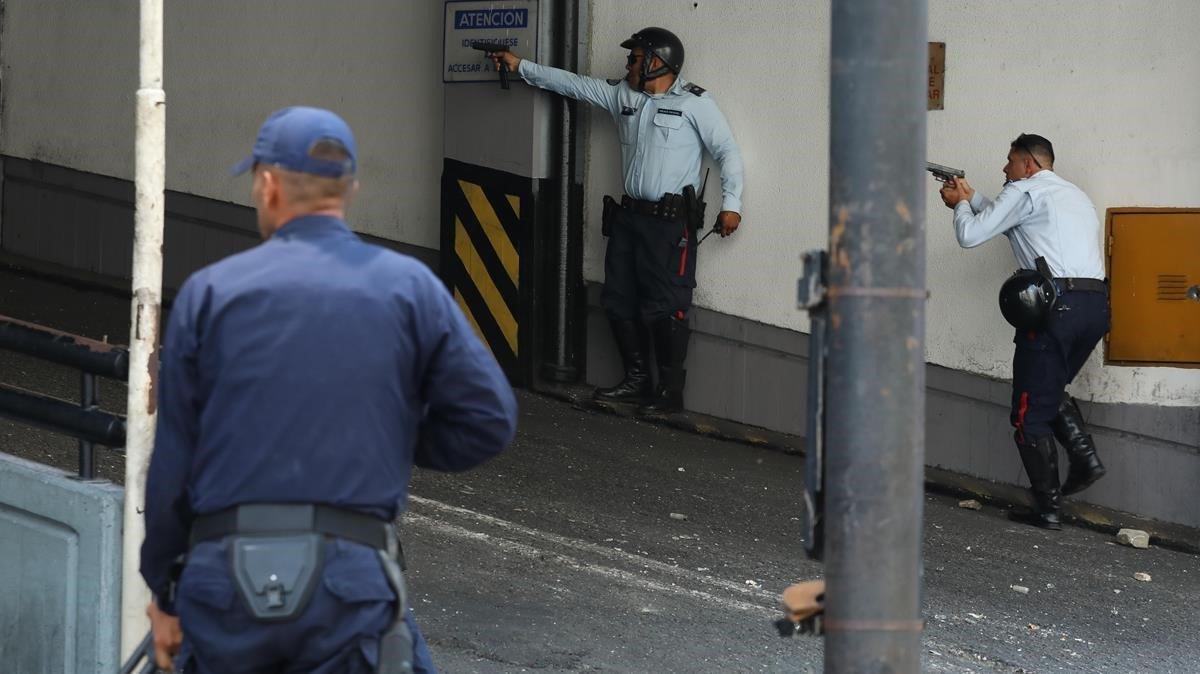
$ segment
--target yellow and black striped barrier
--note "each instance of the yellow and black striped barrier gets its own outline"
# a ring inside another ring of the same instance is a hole
[[[441,258],[442,274],[463,313],[514,383],[522,383],[529,360],[524,338],[528,333],[526,303],[527,290],[523,271],[529,267],[522,256],[528,257],[530,223],[532,219],[531,179],[446,159],[442,179]]]

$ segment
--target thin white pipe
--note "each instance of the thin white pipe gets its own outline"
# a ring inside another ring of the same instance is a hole
[[[130,359],[128,389],[121,611],[121,652],[123,661],[135,650],[149,626],[145,610],[151,595],[138,572],[141,545],[144,535],[143,513],[146,472],[154,442],[162,277],[162,251],[164,219],[165,161],[165,94],[163,90],[163,0],[140,0],[139,87],[136,93],[135,126],[135,225],[133,254]]]

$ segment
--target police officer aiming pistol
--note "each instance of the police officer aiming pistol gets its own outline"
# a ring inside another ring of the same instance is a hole
[[[707,90],[680,77],[685,51],[680,39],[668,30],[648,26],[620,44],[629,51],[624,79],[603,80],[533,63],[507,51],[489,54],[494,62],[505,65],[530,84],[606,109],[617,124],[621,150],[625,194],[618,200],[606,196],[602,228],[608,239],[602,300],[624,367],[624,378],[614,387],[596,389],[594,398],[601,401],[639,404],[641,413],[662,414],[682,410],[686,353],[690,334],[688,320],[695,280],[697,233],[704,223],[700,169],[703,152],[707,150],[720,166],[723,202],[714,227],[723,237],[732,234],[740,224],[743,167],[741,155],[724,116]],[[648,325],[658,370],[657,387],[652,386],[644,326]]]
[[[187,673],[289,672],[344,673],[434,671],[427,647],[405,603],[394,520],[405,505],[413,465],[445,471],[466,470],[501,452],[515,433],[516,402],[504,376],[435,275],[416,260],[363,241],[347,227],[343,214],[356,185],[357,148],[349,126],[333,112],[294,106],[272,114],[261,127],[251,155],[234,169],[253,172],[252,194],[263,244],[198,271],[182,285],[171,311],[162,350],[157,434],[146,483],[146,530],[140,569],[155,598],[149,608],[159,667],[168,668],[183,643],[176,663]]]
[[[1100,244],[1100,228],[1094,205],[1082,190],[1053,172],[1055,157],[1050,141],[1038,135],[1022,134],[1012,142],[1003,171],[1007,181],[994,202],[977,193],[965,179],[957,178],[939,190],[944,203],[952,209],[957,242],[964,248],[976,247],[1002,233],[1007,238],[1021,269],[1003,285],[1000,295],[1001,311],[1015,328],[1011,417],[1017,449],[1030,480],[1034,506],[1032,513],[1013,512],[1012,519],[1048,529],[1059,529],[1060,496],[1084,490],[1106,473],[1077,405],[1065,391],[1109,327],[1108,295]],[[1056,439],[1064,445],[1070,466],[1067,481],[1060,486]]]

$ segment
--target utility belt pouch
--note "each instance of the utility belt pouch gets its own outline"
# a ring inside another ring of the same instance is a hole
[[[405,618],[407,611],[407,594],[402,572],[404,567],[402,552],[397,539],[394,535],[389,535],[389,550],[379,550],[378,553],[383,570],[396,596],[396,610],[393,622],[380,638],[378,666],[376,670],[377,674],[413,674],[414,649],[413,638]]]
[[[1042,275],[1054,290],[1056,297],[1062,295],[1066,289],[1063,287],[1053,275],[1044,256],[1039,256],[1035,261],[1035,268],[1038,273]]]
[[[698,231],[703,228],[706,205],[698,196],[694,187],[689,184],[683,188],[682,192],[684,199],[685,216],[688,223],[693,231]]]
[[[620,203],[611,196],[605,194],[602,200],[603,207],[601,224],[602,226],[602,235],[606,237],[610,236],[612,225],[621,207]]]
[[[304,611],[320,578],[323,562],[324,536],[316,533],[285,535],[255,535],[235,536],[230,539],[230,556],[233,577],[246,607],[257,620],[267,622],[285,621],[294,619]]]

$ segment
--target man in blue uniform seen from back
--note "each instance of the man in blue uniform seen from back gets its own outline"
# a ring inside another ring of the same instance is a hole
[[[665,414],[682,410],[686,355],[690,332],[688,322],[695,280],[698,215],[689,193],[702,189],[700,171],[703,152],[707,150],[720,166],[722,188],[721,207],[715,227],[722,237],[732,234],[741,224],[743,161],[727,122],[711,95],[703,88],[680,77],[685,49],[677,36],[661,27],[646,27],[620,44],[629,51],[625,79],[603,80],[537,64],[509,52],[492,53],[488,56],[517,73],[528,83],[605,109],[616,122],[621,146],[625,196],[618,202],[606,203],[604,231],[608,237],[602,302],[623,362],[625,376],[616,386],[597,389],[593,397],[599,401],[640,404],[642,414]],[[649,326],[659,375],[657,387],[652,390],[640,323]]]
[[[409,610],[397,619],[402,593],[392,521],[404,507],[412,465],[453,472],[472,468],[502,451],[515,433],[516,407],[511,388],[438,279],[418,261],[360,240],[344,223],[345,208],[355,189],[356,145],[348,125],[332,111],[295,106],[273,113],[261,128],[252,154],[234,170],[253,172],[252,195],[264,244],[198,271],[181,288],[170,315],[162,352],[157,436],[146,485],[146,536],[140,570],[155,597],[150,609],[159,666],[167,667],[182,644],[186,672],[375,672],[382,656],[392,664],[410,659],[413,672],[434,671],[428,651]],[[178,557],[187,557],[175,583]]]

